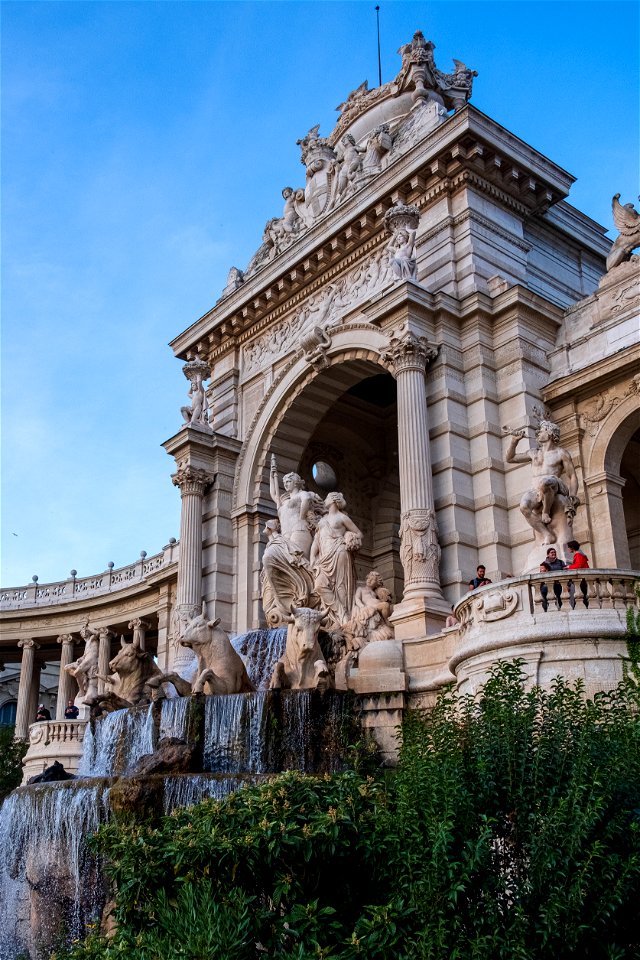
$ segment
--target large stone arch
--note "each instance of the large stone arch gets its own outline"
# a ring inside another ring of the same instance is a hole
[[[589,454],[585,480],[588,496],[591,523],[594,528],[593,564],[598,567],[628,569],[632,567],[623,496],[625,480],[621,470],[624,455],[634,436],[640,432],[640,399],[637,393],[631,392],[622,398],[602,423]]]
[[[272,384],[256,413],[244,442],[236,473],[233,513],[236,531],[236,554],[235,561],[237,608],[236,630],[244,630],[256,625],[258,610],[258,581],[261,527],[263,520],[275,512],[268,494],[268,457],[271,451],[276,453],[281,474],[298,468],[303,452],[315,428],[339,397],[362,380],[380,373],[389,374],[389,368],[382,357],[389,341],[381,329],[362,322],[330,330],[330,343],[308,360],[301,350],[286,364]]]

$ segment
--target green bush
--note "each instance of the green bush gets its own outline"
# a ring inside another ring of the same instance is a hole
[[[166,957],[193,960],[253,960],[260,956],[296,960],[315,958],[386,960],[622,960],[638,956],[637,898],[640,891],[640,693],[629,683],[587,702],[579,689],[558,680],[550,692],[527,691],[518,665],[498,664],[477,703],[446,692],[430,714],[409,713],[398,771],[369,778],[353,771],[316,778],[290,772],[218,802],[210,801],[163,819],[161,827],[110,824],[101,830],[95,843],[108,860],[110,876],[117,886],[117,934],[109,942],[94,934],[65,953],[57,953],[58,960],[159,960]]]
[[[23,771],[22,762],[28,747],[27,741],[14,739],[14,727],[0,726],[0,804],[7,795],[21,783]]]

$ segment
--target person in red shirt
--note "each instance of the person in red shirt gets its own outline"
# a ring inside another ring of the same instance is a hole
[[[580,545],[578,541],[573,540],[566,543],[565,546],[571,556],[571,562],[566,567],[566,569],[589,569],[589,564],[588,559],[584,553],[580,551]]]

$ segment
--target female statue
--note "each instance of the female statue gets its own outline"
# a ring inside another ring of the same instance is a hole
[[[310,561],[315,577],[315,589],[321,600],[322,606],[327,609],[332,621],[338,628],[349,620],[354,599],[356,580],[353,554],[361,548],[363,536],[361,532],[345,512],[346,503],[342,494],[338,492],[331,492],[326,498],[324,502],[328,512],[319,520],[311,548]]]
[[[292,606],[309,608],[317,606],[318,599],[313,590],[313,578],[309,569],[309,562],[299,550],[281,534],[279,521],[274,519],[267,522],[264,531],[267,537],[267,545],[263,555],[261,581],[263,607],[269,627],[277,627],[287,623]]]
[[[283,478],[284,493],[280,492],[276,460],[272,454],[270,469],[270,494],[277,507],[281,533],[308,560],[315,526],[315,513],[321,501],[317,495],[306,490],[304,482],[297,473],[287,473]]]

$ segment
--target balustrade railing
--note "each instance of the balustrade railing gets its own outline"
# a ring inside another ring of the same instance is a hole
[[[177,562],[179,550],[179,543],[173,539],[160,553],[149,557],[143,552],[138,560],[126,566],[116,569],[110,564],[104,573],[78,579],[75,570],[67,580],[40,585],[35,577],[32,585],[0,589],[0,608],[7,610],[46,606],[107,594],[141,583],[154,574]]]
[[[638,588],[640,584],[640,572],[605,569],[581,569],[526,575],[498,582],[470,592],[457,603],[455,611],[463,631],[474,623],[490,623],[510,617],[520,618],[527,615],[554,616],[608,610],[625,610],[632,607],[640,607]]]

